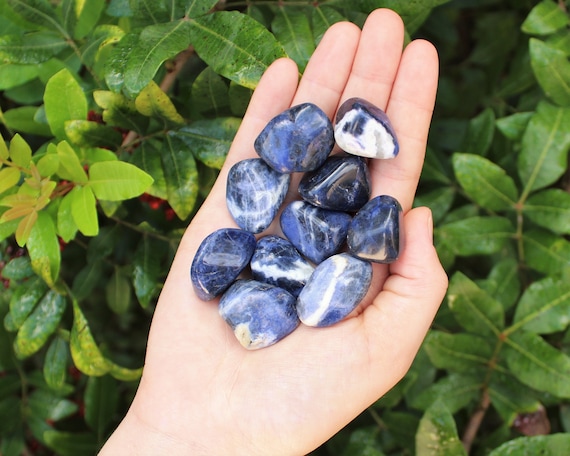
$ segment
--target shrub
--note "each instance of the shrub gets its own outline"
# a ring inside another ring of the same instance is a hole
[[[563,454],[570,445],[570,204],[568,164],[570,141],[570,42],[568,1],[468,0],[268,1],[218,1],[60,0],[0,0],[0,76],[2,137],[0,144],[0,276],[4,288],[0,296],[0,453],[8,456],[24,454],[94,454],[126,412],[140,376],[148,327],[157,297],[181,235],[216,178],[258,78],[274,59],[288,54],[303,69],[324,31],[334,22],[347,19],[361,25],[368,12],[377,7],[391,7],[403,15],[409,36],[430,38],[439,48],[442,70],[436,110],[416,204],[433,208],[436,246],[451,279],[448,295],[408,375],[391,391],[313,454],[317,455],[448,454]]]

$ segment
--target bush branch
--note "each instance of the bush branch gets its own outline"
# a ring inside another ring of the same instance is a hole
[[[462,442],[466,452],[469,453],[472,446],[474,440],[480,427],[486,412],[490,405],[490,399],[488,389],[485,387],[482,393],[481,400],[478,407],[471,417],[466,427],[463,435]]]

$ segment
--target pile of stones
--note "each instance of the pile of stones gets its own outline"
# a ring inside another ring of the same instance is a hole
[[[370,199],[371,185],[367,161],[374,158],[389,159],[398,155],[398,141],[388,118],[382,110],[363,99],[351,98],[342,104],[337,113],[334,126],[323,111],[313,103],[299,104],[283,112],[271,120],[255,140],[254,147],[260,157],[239,161],[229,170],[226,193],[227,207],[239,228],[223,228],[207,236],[200,245],[190,269],[191,282],[198,297],[207,301],[220,296],[219,311],[245,349],[257,349],[272,345],[291,333],[300,323],[315,327],[331,326],[343,319],[358,306],[366,294],[372,280],[372,262],[391,263],[399,257],[401,243],[402,208],[394,197],[383,195]],[[301,198],[282,207],[289,190],[293,173],[305,173],[297,186]],[[283,236],[264,234],[281,210],[279,221]],[[343,152],[331,154],[336,143]]]

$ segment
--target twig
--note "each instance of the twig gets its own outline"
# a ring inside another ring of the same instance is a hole
[[[463,435],[462,442],[466,452],[469,454],[471,447],[483,420],[485,414],[490,405],[490,399],[489,394],[487,388],[485,388],[482,393],[481,400],[479,406],[476,410],[471,417]]]

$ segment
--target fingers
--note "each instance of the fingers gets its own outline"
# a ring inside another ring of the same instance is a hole
[[[409,44],[402,55],[386,111],[396,132],[400,147],[400,152],[396,158],[389,160],[371,160],[370,167],[373,185],[372,191],[373,195],[390,194],[400,201],[405,213],[411,208],[423,163],[428,133],[436,95],[438,75],[438,59],[436,51],[432,44],[420,39]]]
[[[405,238],[406,245],[401,257],[389,267],[391,274],[385,283],[382,291],[360,317],[368,337],[372,364],[382,370],[389,366],[397,380],[407,371],[423,340],[444,297],[447,287],[447,276],[440,263],[432,241],[432,224],[431,211],[427,208],[421,207],[409,211],[404,220]]]

